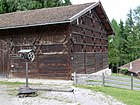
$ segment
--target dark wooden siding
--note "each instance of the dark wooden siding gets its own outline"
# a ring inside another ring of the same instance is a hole
[[[7,58],[1,58],[4,54],[4,47],[0,52],[0,59],[5,59],[7,59],[0,62],[1,63],[0,65],[5,64],[2,62],[10,62],[9,64],[7,63],[7,69],[5,65],[6,70],[5,71],[12,76],[20,77],[24,77],[25,75],[25,61],[21,60],[21,59],[16,57],[19,50],[22,49],[34,49],[36,53],[35,54],[36,56],[35,61],[29,63],[29,76],[33,78],[50,78],[67,79],[71,79],[71,74],[72,70],[76,70],[77,73],[93,73],[99,71],[108,67],[108,36],[104,26],[96,13],[96,10],[93,9],[79,18],[75,21],[70,24],[64,24],[44,26],[30,27],[23,28],[11,29],[0,30],[0,41],[4,41],[5,45],[0,45],[1,46],[8,46],[8,53],[4,55]],[[10,53],[10,56],[6,55]],[[4,70],[3,66],[1,66],[3,69]]]
[[[8,62],[9,57],[9,53],[7,43],[4,41],[0,40],[0,76],[7,76],[7,74],[9,67],[8,69],[9,65],[9,60]]]
[[[3,35],[3,34],[6,35],[0,39],[3,40],[11,47],[9,47],[10,53],[10,74],[13,76],[20,77],[24,77],[25,75],[25,61],[24,61],[21,59],[16,57],[19,50],[22,49],[34,49],[36,54],[35,53],[36,56],[35,61],[31,62],[29,62],[29,76],[33,78],[49,78],[70,79],[71,76],[69,68],[69,61],[67,44],[69,35],[68,33],[69,25],[64,24],[62,25],[42,26],[38,27],[22,28],[17,29],[1,30],[0,34]]]
[[[101,20],[98,17],[95,10],[94,9],[89,12],[85,14],[79,18],[71,24],[71,50],[73,59],[72,60],[72,68],[74,71],[75,69],[77,73],[93,73],[99,71],[108,67],[108,37],[107,32],[106,32]]]

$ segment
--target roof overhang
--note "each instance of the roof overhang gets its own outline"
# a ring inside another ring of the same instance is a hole
[[[95,8],[95,10],[97,13],[99,17],[104,25],[106,30],[107,30],[108,35],[115,35],[115,33],[112,27],[108,17],[101,3],[102,2],[98,2],[94,4],[93,4],[90,6],[86,8],[80,12],[70,18],[69,18],[71,23],[72,22],[75,20],[89,11],[90,11],[94,8],[100,7],[99,8],[101,9],[99,10],[100,9],[96,10]],[[104,17],[100,17],[100,13],[104,15]]]
[[[48,23],[36,24],[26,25],[18,26],[4,27],[0,28],[0,30],[4,29],[8,29],[19,28],[32,27],[39,26],[52,25],[59,24],[70,23],[70,21],[59,21],[61,22],[56,22]]]
[[[93,4],[90,6],[86,8],[80,12],[68,19],[70,19],[70,22],[72,22],[78,18],[86,13],[100,4],[100,2]]]
[[[51,25],[59,24],[70,23],[74,21],[79,18],[79,17],[83,15],[89,11],[91,11],[94,7],[96,11],[104,26],[107,31],[107,34],[110,35],[114,35],[114,31],[106,14],[101,3],[102,2],[96,2],[98,3],[94,3],[78,13],[67,20],[55,22],[51,22],[45,23],[35,24],[23,25],[15,26],[5,27],[1,27],[0,30],[5,29],[21,28],[28,27],[40,26]],[[100,17],[100,11],[104,16],[104,18]],[[97,7],[101,8],[99,9],[101,10],[96,10]]]

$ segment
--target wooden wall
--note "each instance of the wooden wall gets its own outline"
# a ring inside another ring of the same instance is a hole
[[[72,68],[74,72],[76,70],[77,73],[93,73],[99,71],[108,67],[108,36],[102,23],[95,11],[94,9],[90,11],[82,16],[72,23],[71,28],[71,44],[72,62]]]
[[[71,79],[71,74],[74,70],[78,73],[93,73],[99,71],[108,67],[108,36],[104,26],[103,26],[102,22],[98,17],[95,10],[93,9],[79,18],[75,21],[70,24],[63,24],[46,26],[28,27],[24,28],[10,29],[0,30],[0,40],[5,42],[6,46],[8,46],[8,51],[11,55],[4,59],[6,59],[11,63],[7,64],[8,66],[7,70],[8,71],[4,70],[13,76],[20,77],[25,77],[25,61],[24,61],[17,57],[17,54],[20,49],[34,49],[36,53],[35,61],[29,63],[29,76],[33,78],[46,78]],[[3,53],[0,52],[0,59],[2,59]]]
[[[46,26],[45,26],[25,28],[12,29],[6,30],[2,30],[0,31],[0,35],[5,37],[1,37],[1,40],[5,41],[8,44],[10,52],[10,67],[9,72],[10,70],[10,75],[15,77],[25,77],[25,61],[24,61],[18,57],[17,56],[19,50],[22,49],[34,49],[36,57],[35,56],[35,61],[31,62],[29,62],[29,76],[33,78],[46,78],[57,79],[55,78],[64,79],[69,79],[71,78],[71,74],[69,66],[69,60],[67,44],[68,34],[69,25],[65,24],[57,26],[58,25]]]
[[[10,69],[8,67],[9,63],[8,58],[9,60],[9,53],[7,44],[3,41],[0,40],[0,76],[7,76],[8,69]]]

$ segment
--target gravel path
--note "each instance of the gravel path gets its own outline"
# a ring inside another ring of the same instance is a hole
[[[33,97],[19,98],[17,95],[16,97],[17,91],[17,89],[22,85],[15,86],[17,85],[0,85],[0,105],[125,105],[112,97],[102,93],[93,91],[86,89],[77,88],[72,86],[73,81],[66,81],[42,80],[30,79],[29,82],[32,83],[37,83],[29,86],[32,88],[39,88],[46,89],[44,88],[59,89],[64,89],[66,90],[70,89],[74,89],[74,94],[72,93],[66,92],[62,92],[44,91],[38,91],[38,95],[37,97]],[[0,81],[9,81],[13,82],[18,81],[23,82],[26,80],[22,79],[0,79]]]

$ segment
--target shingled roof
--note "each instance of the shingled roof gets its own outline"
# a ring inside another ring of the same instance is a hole
[[[1,31],[3,29],[15,28],[24,27],[36,26],[43,25],[57,24],[62,23],[69,23],[75,20],[79,17],[85,13],[98,6],[98,12],[104,15],[101,15],[101,20],[104,19],[108,20],[107,16],[104,11],[102,7],[101,9],[101,3],[99,2],[97,3],[93,2],[95,3],[90,3],[75,5],[63,6],[59,7],[47,8],[32,10],[25,11],[21,11],[10,13],[1,14],[0,17],[0,27]],[[103,21],[103,23],[105,26],[107,31],[109,35],[113,34],[113,29],[112,29],[110,24],[109,21]],[[100,15],[99,16],[100,18]]]
[[[140,72],[140,58],[138,59],[137,59],[131,62],[121,66],[118,68],[127,68],[128,70],[129,71],[137,74],[138,73]]]

